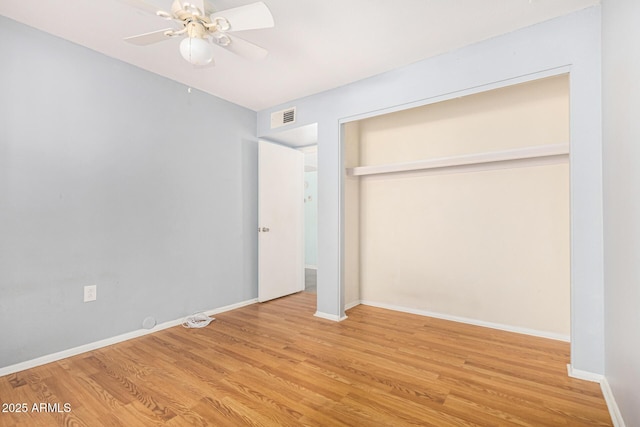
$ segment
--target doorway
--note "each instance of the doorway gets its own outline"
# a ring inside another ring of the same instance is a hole
[[[265,139],[266,141],[294,149],[302,153],[304,157],[304,174],[302,183],[304,190],[304,205],[302,222],[304,222],[304,253],[300,255],[304,260],[303,264],[304,274],[304,282],[302,287],[305,292],[316,293],[317,289],[317,258],[318,248],[317,244],[318,234],[317,210],[318,202],[318,169],[317,122],[295,128],[284,130]],[[290,179],[299,179],[297,176]]]
[[[318,242],[318,223],[317,219],[318,213],[317,197],[318,193],[317,149],[317,145],[302,148],[305,158],[304,187],[304,219],[305,229],[304,233],[305,249],[304,260],[305,258],[305,292],[317,293],[317,264]]]

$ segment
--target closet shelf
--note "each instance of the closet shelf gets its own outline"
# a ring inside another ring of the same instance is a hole
[[[551,160],[560,160],[567,161],[569,152],[569,143],[561,143],[527,147],[515,149],[446,157],[415,161],[379,165],[355,167],[345,169],[348,176],[359,176],[421,170],[451,168],[474,165],[484,165],[494,163],[518,161],[523,161],[529,159],[536,159],[547,158]]]

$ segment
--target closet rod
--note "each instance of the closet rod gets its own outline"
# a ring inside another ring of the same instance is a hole
[[[345,169],[348,176],[359,176],[420,170],[442,168],[446,168],[469,165],[501,162],[557,156],[569,155],[569,143],[562,143],[560,144],[551,144],[499,151],[462,155],[407,162],[368,166],[363,166]]]

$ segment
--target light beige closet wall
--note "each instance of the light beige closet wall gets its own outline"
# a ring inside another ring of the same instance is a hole
[[[347,218],[346,225],[348,248],[354,246],[350,229],[357,226],[359,299],[372,302],[568,336],[570,328],[569,165],[565,163],[540,166],[520,165],[479,171],[428,171],[373,175],[346,179]],[[474,95],[360,121],[357,127],[359,144],[347,141],[347,158],[355,155],[350,143],[357,146],[360,165],[375,165],[569,142],[569,83],[566,75]],[[345,271],[355,268],[353,251]],[[354,299],[353,293],[347,283],[347,295]]]

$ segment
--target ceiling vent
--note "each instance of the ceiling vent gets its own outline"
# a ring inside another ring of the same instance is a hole
[[[295,116],[296,108],[292,107],[287,109],[272,113],[271,116],[271,129],[281,127],[290,124],[295,123]]]

